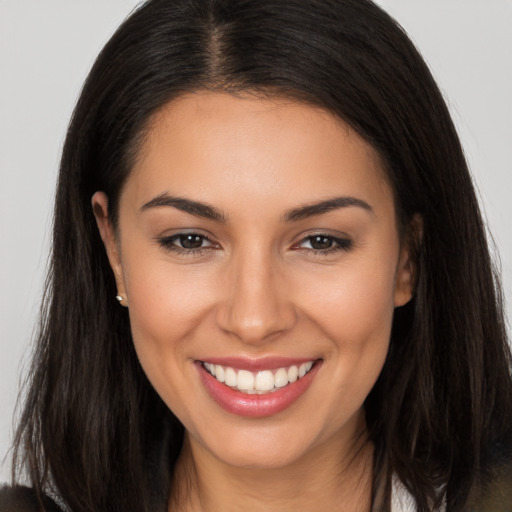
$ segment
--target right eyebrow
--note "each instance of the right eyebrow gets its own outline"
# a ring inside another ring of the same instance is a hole
[[[288,222],[298,221],[307,218],[323,214],[340,208],[357,207],[362,209],[373,215],[374,215],[374,209],[365,201],[356,197],[346,196],[340,196],[321,201],[316,203],[308,204],[298,207],[288,211],[283,215],[283,219]]]
[[[226,223],[226,216],[221,211],[214,207],[207,204],[179,197],[171,196],[167,193],[163,193],[147,202],[139,210],[139,214],[149,209],[160,207],[172,207],[198,217],[200,217],[219,222]]]

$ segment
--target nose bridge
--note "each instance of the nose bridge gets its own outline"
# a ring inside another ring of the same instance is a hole
[[[258,244],[252,244],[236,251],[231,260],[226,273],[226,297],[222,307],[219,323],[222,329],[232,333],[246,343],[259,343],[264,342],[273,334],[285,331],[291,328],[296,320],[296,315],[292,302],[288,296],[286,282],[280,263],[269,248],[265,248]]]

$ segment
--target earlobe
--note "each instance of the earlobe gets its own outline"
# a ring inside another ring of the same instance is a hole
[[[416,259],[419,247],[421,243],[423,231],[423,219],[419,214],[415,214],[412,219],[407,229],[402,245],[395,282],[395,293],[394,297],[395,307],[399,307],[408,303],[413,298],[416,283],[417,271],[417,263]]]
[[[410,301],[413,295],[413,287],[414,275],[413,264],[410,255],[410,251],[404,248],[401,255],[395,281],[395,290],[394,299],[395,307],[403,306]]]
[[[98,191],[93,196],[91,202],[99,232],[106,250],[107,256],[111,267],[115,277],[118,293],[117,297],[121,305],[127,306],[127,297],[122,266],[118,245],[116,241],[115,231],[108,214],[108,198],[104,192]]]

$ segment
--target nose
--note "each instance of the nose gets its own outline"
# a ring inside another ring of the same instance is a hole
[[[291,290],[287,282],[282,262],[273,261],[271,256],[253,251],[248,251],[231,261],[226,271],[224,283],[220,285],[224,288],[223,299],[217,311],[217,322],[219,327],[237,338],[246,344],[256,345],[265,343],[274,339],[276,335],[281,334],[293,328],[297,321],[298,315],[291,297]]]

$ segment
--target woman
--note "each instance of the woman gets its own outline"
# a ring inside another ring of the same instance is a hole
[[[460,146],[444,102],[423,61],[399,27],[374,4],[362,0],[253,2],[152,0],[143,5],[119,29],[97,59],[81,95],[65,142],[56,200],[53,257],[47,300],[28,396],[16,439],[16,459],[29,470],[36,499],[49,492],[68,510],[388,510],[412,503],[418,511],[506,510],[510,476],[511,408],[510,358],[499,299],[475,195]]]

